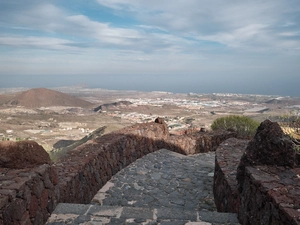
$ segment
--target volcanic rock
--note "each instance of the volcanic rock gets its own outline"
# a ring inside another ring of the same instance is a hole
[[[155,123],[162,124],[164,127],[164,133],[168,135],[169,135],[168,125],[166,123],[162,118],[159,117],[155,119]]]
[[[200,130],[200,132],[207,132],[206,128],[205,127],[201,127]]]
[[[246,166],[258,166],[262,165],[275,166],[285,166],[293,168],[296,166],[296,152],[294,148],[294,144],[291,138],[283,132],[279,125],[275,122],[271,122],[270,120],[266,120],[260,124],[253,139],[249,143],[246,149],[244,154],[241,159],[237,172],[237,178],[240,184],[244,183],[243,182],[244,172]]]
[[[155,119],[155,123],[164,124],[165,123],[163,119],[159,117]]]
[[[250,141],[245,153],[245,156],[251,165],[264,165],[285,166],[294,167],[295,154],[294,145],[290,137],[285,134],[280,127],[277,122],[272,122],[269,120],[265,120],[258,128],[255,137]]]
[[[18,142],[8,141],[2,141],[0,144],[0,167],[17,169],[30,168],[40,165],[45,164],[50,164],[51,162],[50,158],[48,154],[41,145],[33,141],[22,141]]]

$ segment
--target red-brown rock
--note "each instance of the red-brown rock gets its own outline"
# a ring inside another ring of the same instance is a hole
[[[284,166],[295,167],[295,154],[294,145],[291,139],[285,134],[277,123],[269,120],[264,120],[258,128],[255,136],[249,143],[246,150],[241,162],[246,165],[263,165]]]
[[[285,134],[280,127],[277,122],[272,122],[269,120],[265,120],[259,127],[255,136],[253,140],[249,144],[246,150],[247,160],[253,165],[268,165],[285,166],[294,167],[295,159],[295,154],[294,145],[290,137]]]
[[[164,124],[165,123],[163,119],[159,117],[155,119],[155,123]]]
[[[48,154],[42,146],[33,141],[25,141],[15,142],[9,141],[0,142],[0,167],[11,168],[16,169],[31,168],[39,165],[46,164],[50,164],[51,162],[50,158]]]
[[[294,168],[296,164],[296,152],[294,149],[294,145],[290,137],[285,134],[277,123],[269,120],[265,120],[258,128],[256,133],[253,139],[249,143],[243,156],[241,159],[237,172],[237,176],[238,182],[241,188],[243,184],[245,168],[247,166],[258,166],[262,165],[275,166],[286,166]]]

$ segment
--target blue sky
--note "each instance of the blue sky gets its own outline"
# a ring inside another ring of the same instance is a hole
[[[225,90],[229,92],[235,86],[239,86],[238,90],[261,93],[265,89],[276,95],[276,90],[284,88],[287,94],[300,95],[299,87],[300,77],[300,0],[253,0],[249,1],[231,0],[181,0],[175,1],[163,0],[47,0],[0,0],[0,76],[12,81],[14,75],[60,76],[62,80],[69,76],[95,76],[105,79],[119,76],[116,80],[124,84],[133,77],[147,82],[149,75],[158,80],[163,76],[166,83],[169,78],[189,86],[194,86],[196,82],[217,87],[211,91]],[[191,84],[182,81],[191,79]],[[228,89],[219,87],[228,85]]]

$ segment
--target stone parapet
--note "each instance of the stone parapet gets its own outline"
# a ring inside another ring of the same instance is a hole
[[[67,203],[89,203],[98,190],[117,172],[139,158],[149,153],[163,148],[184,154],[194,154],[200,152],[205,152],[216,149],[221,142],[234,134],[229,132],[225,134],[211,134],[207,133],[203,134],[196,134],[183,136],[171,137],[168,131],[166,124],[162,122],[158,123],[150,122],[152,123],[137,124],[103,136],[97,139],[88,142],[71,151],[58,162],[50,165],[47,164],[33,168],[23,169],[16,169],[0,168],[0,225],[19,224],[41,224],[45,223],[48,217],[52,212],[58,203],[62,202]]]
[[[0,168],[0,225],[15,224],[43,224],[58,203],[57,200],[57,193],[58,189],[56,187],[58,180],[56,170],[51,166],[46,164],[34,168],[26,169],[12,169]]]
[[[89,203],[92,198],[101,187],[115,174],[120,170],[136,160],[137,159],[149,153],[163,148],[166,144],[169,136],[165,132],[163,124],[153,123],[148,124],[140,124],[123,129],[119,131],[102,136],[102,137],[78,147],[69,153],[58,162],[54,166],[58,172],[58,176],[59,182],[58,186],[60,191],[58,196],[59,202],[78,203]]]
[[[237,212],[239,220],[241,224],[271,224],[294,225],[300,225],[300,168],[297,159],[297,154],[290,139],[283,134],[279,126],[269,121],[265,121],[260,126],[255,137],[250,142],[231,138],[222,143],[217,149],[216,154],[214,181],[214,191],[215,201],[218,211],[225,212]]]
[[[300,168],[294,168],[263,166],[256,166],[254,167],[246,167],[245,173],[245,177],[243,185],[243,190],[241,194],[242,202],[241,200],[238,216],[241,224],[270,224],[293,225],[300,225]]]
[[[196,132],[179,136],[171,136],[170,138],[170,142],[173,146],[170,146],[170,150],[172,150],[176,151],[176,148],[180,149],[184,151],[183,154],[187,155],[191,155],[199,153],[203,153],[212,151],[216,151],[217,147],[224,141],[229,138],[237,137],[236,136],[236,134],[232,132],[224,131],[215,131],[213,132]],[[174,148],[175,146],[175,149],[171,149]]]
[[[240,195],[238,191],[238,184],[236,178],[237,172],[236,172],[241,158],[244,153],[247,146],[249,142],[248,140],[242,140],[234,138],[230,138],[222,143],[218,148],[216,152],[215,161],[214,186],[213,186],[215,201],[216,206],[218,211],[223,212],[232,212],[237,213],[239,208],[240,202]]]

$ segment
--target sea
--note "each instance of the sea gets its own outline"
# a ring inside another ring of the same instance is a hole
[[[189,75],[118,75],[56,75],[0,75],[0,88],[15,88],[19,87],[30,88],[37,88],[41,87],[48,88],[54,88],[68,86],[83,86],[89,88],[99,88],[111,90],[124,90],[149,91],[162,91],[176,93],[226,93],[247,94],[270,95],[285,96],[300,97],[300,77],[294,80],[275,78],[273,79],[265,78],[254,79],[248,76],[246,77],[225,77],[211,76]]]

